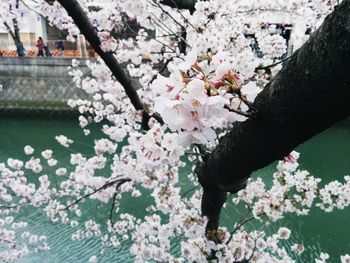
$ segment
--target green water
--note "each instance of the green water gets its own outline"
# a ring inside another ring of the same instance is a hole
[[[34,147],[37,153],[47,149],[52,149],[55,153],[54,157],[63,165],[68,162],[71,151],[79,151],[88,154],[92,153],[92,140],[100,133],[98,127],[93,127],[91,136],[85,137],[75,120],[61,119],[43,119],[1,118],[0,123],[0,162],[4,161],[9,157],[24,158],[23,147],[29,144]],[[289,216],[282,221],[271,226],[271,230],[277,229],[281,225],[285,225],[292,229],[292,238],[287,242],[291,244],[303,241],[306,251],[296,262],[314,262],[314,258],[322,252],[328,252],[331,256],[330,262],[339,262],[339,255],[350,253],[350,209],[346,209],[327,214],[317,209],[313,209],[310,215],[302,217]],[[340,179],[345,175],[350,174],[350,122],[349,120],[334,126],[297,148],[302,153],[300,161],[301,167],[307,169],[315,176],[322,178],[322,184],[334,179]],[[32,225],[31,230],[39,234],[46,234],[51,248],[50,252],[39,254],[30,254],[19,262],[47,262],[51,263],[66,262],[86,262],[90,256],[95,254],[100,245],[96,239],[86,240],[82,242],[71,241],[72,231],[70,227],[60,224],[53,224],[39,211],[28,209],[22,211],[19,218],[27,221]],[[130,242],[126,241],[119,249],[107,250],[104,254],[99,256],[99,262],[133,262],[127,250]],[[54,137],[61,134],[66,135],[75,141],[72,150],[68,150],[56,143]],[[270,180],[272,174],[275,170],[275,163],[259,171],[254,174],[263,177],[266,181]],[[229,209],[221,216],[224,223],[232,222],[232,219],[237,217],[237,209]],[[123,205],[140,213],[146,205],[145,201]],[[108,216],[102,213],[96,213],[96,207],[88,207],[89,212],[98,220],[104,221]]]

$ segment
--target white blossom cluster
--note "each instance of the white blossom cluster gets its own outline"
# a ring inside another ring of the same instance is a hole
[[[35,207],[39,207],[48,194],[48,188],[43,184],[37,188],[33,183],[29,183],[26,177],[25,170],[30,170],[34,173],[40,173],[42,169],[40,159],[32,158],[26,162],[15,159],[9,158],[6,163],[0,163],[0,204],[0,244],[1,250],[0,255],[0,259],[5,262],[14,262],[20,258],[33,251],[38,252],[44,252],[50,249],[46,241],[46,236],[34,234],[26,230],[28,223],[17,219],[17,215],[23,206],[32,205]],[[34,150],[31,146],[26,146],[24,151],[28,154],[32,154]],[[38,180],[43,181],[45,176],[41,176]]]
[[[89,124],[100,123],[104,137],[94,139],[92,155],[71,153],[69,166],[63,167],[50,149],[37,153],[31,145],[23,147],[28,160],[9,159],[0,165],[0,251],[0,259],[11,263],[31,251],[48,251],[45,237],[29,233],[24,230],[28,223],[15,221],[13,216],[26,206],[43,210],[51,221],[70,225],[74,229],[72,239],[78,241],[93,238],[99,239],[104,246],[112,248],[120,246],[124,240],[132,240],[131,252],[136,262],[203,262],[207,261],[230,262],[245,260],[252,262],[295,262],[304,250],[302,243],[287,248],[283,241],[289,239],[292,234],[290,229],[282,227],[275,233],[269,234],[264,230],[257,229],[250,231],[244,225],[251,220],[267,223],[281,220],[286,213],[307,214],[314,205],[328,212],[350,206],[350,176],[345,177],[345,183],[335,181],[320,187],[320,179],[314,177],[306,171],[297,170],[299,154],[294,151],[279,163],[270,188],[260,179],[249,179],[246,188],[240,191],[234,199],[234,204],[243,203],[248,212],[231,224],[206,234],[207,219],[201,216],[201,191],[193,171],[204,155],[217,145],[218,140],[235,121],[244,121],[250,116],[252,103],[262,88],[281,67],[276,66],[267,71],[264,67],[277,62],[286,54],[288,44],[272,24],[291,24],[296,46],[307,39],[305,32],[309,27],[317,27],[338,1],[306,0],[280,1],[197,1],[195,13],[162,5],[160,1],[145,0],[135,1],[109,1],[98,6],[97,10],[89,11],[88,1],[79,1],[87,13],[91,23],[97,31],[102,50],[113,53],[115,57],[141,85],[137,92],[145,107],[144,111],[136,111],[121,85],[101,59],[87,62],[90,74],[86,75],[77,67],[79,62],[73,59],[70,73],[77,88],[84,90],[90,96],[89,100],[69,100],[68,104],[80,112],[79,124],[87,137],[90,133]],[[79,31],[64,9],[55,1],[51,5],[47,1],[37,0],[36,10],[48,18],[52,25],[69,32],[69,39],[74,40]],[[124,195],[129,195],[138,203],[146,196],[152,200],[152,204],[145,208],[143,217],[139,218],[132,212],[119,211]],[[110,213],[103,224],[91,215],[86,208],[90,204],[106,207],[110,205]],[[130,29],[134,37],[123,39],[116,39],[113,34],[124,29],[125,16],[139,25],[139,30]],[[141,130],[144,112],[160,115],[164,122],[163,126],[153,117],[148,122],[150,130]],[[12,21],[16,13],[7,13],[9,1],[1,1],[0,21]],[[71,148],[75,142],[64,135],[59,135],[54,138],[65,148]],[[173,256],[171,249],[176,242],[180,244],[179,253]],[[326,262],[329,256],[323,252],[315,262]],[[341,263],[350,261],[349,254],[341,257]],[[99,257],[93,254],[88,262],[97,262]],[[37,179],[34,183],[29,179],[33,174]],[[181,49],[186,45],[186,55]]]

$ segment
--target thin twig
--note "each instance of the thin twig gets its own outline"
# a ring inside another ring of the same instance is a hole
[[[244,104],[251,110],[255,107],[252,105],[254,105],[251,101],[247,100],[248,99],[239,92],[238,97],[239,95],[240,100],[243,101]]]
[[[168,45],[159,40],[155,37],[154,37],[147,35],[146,38],[155,40],[156,41],[166,47],[173,51],[175,54],[176,52],[177,51]],[[131,32],[135,33],[136,36],[140,34],[139,33],[132,29],[129,24],[126,23],[126,25],[130,31],[133,31]],[[177,35],[174,33],[173,33],[173,34]]]
[[[197,31],[196,32],[198,31],[196,27],[191,23],[190,22],[182,13],[179,8],[177,4],[174,0],[171,0],[176,7],[178,11],[178,12],[183,18],[185,22],[186,23],[187,23],[193,28]]]
[[[235,228],[230,234],[230,238],[229,239],[226,243],[227,245],[232,239],[234,234],[244,225],[248,222],[256,218],[253,216],[250,217],[244,220],[238,225]]]
[[[166,24],[153,14],[151,14],[154,18],[158,20],[158,23],[157,23],[160,27],[161,25],[165,28],[171,33],[176,33],[172,31]],[[178,36],[186,45],[186,47],[187,45],[190,49],[191,47],[181,35],[178,35]],[[182,27],[183,29],[183,26]]]
[[[266,69],[273,67],[286,61],[290,59],[292,57],[290,56],[286,58],[272,64],[265,66],[260,66],[256,68],[255,69],[255,70],[259,70]]]
[[[124,178],[122,179],[118,179],[114,181],[109,182],[100,187],[96,189],[92,192],[83,196],[72,203],[68,205],[63,209],[61,210],[67,210],[71,207],[79,203],[83,200],[100,191],[110,187],[117,183],[123,182],[121,183],[123,183],[131,181],[132,180],[128,178]]]
[[[119,182],[116,186],[116,188],[112,198],[112,203],[110,212],[110,216],[109,216],[111,224],[114,225],[113,220],[113,212],[115,207],[116,201],[117,196],[119,188],[122,184],[126,183],[128,181],[123,181]]]
[[[244,215],[241,218],[238,222],[236,227],[231,231],[230,236],[230,237],[226,243],[226,245],[229,244],[229,243],[232,239],[235,232],[246,223],[250,220],[252,219],[252,217],[248,218],[247,217],[251,211],[251,209],[248,205],[248,208]]]
[[[153,83],[153,81],[157,78],[158,74],[160,74],[166,69],[168,65],[173,59],[173,57],[172,57],[168,59],[166,59],[168,60],[164,63],[162,67],[157,74],[154,75],[150,81],[149,84]]]
[[[112,204],[111,206],[109,218],[112,226],[114,225],[113,220],[113,213],[116,201],[117,193],[118,195],[117,189],[116,187],[116,190],[113,195],[112,200]]]
[[[202,157],[204,159],[206,159],[208,154],[203,147],[203,145],[198,144],[194,144],[194,146],[195,146]]]
[[[164,13],[172,19],[175,23],[181,27],[185,27],[180,23],[167,11],[158,3],[157,4],[154,0],[153,2],[154,4],[161,9],[163,13]]]
[[[244,112],[236,109],[230,108],[226,106],[225,107],[226,109],[230,111],[243,116],[249,118],[251,117],[251,113],[247,112]]]
[[[185,196],[191,192],[199,188],[199,185],[198,185],[196,186],[195,186],[192,188],[188,190],[184,193],[183,192],[182,196]]]
[[[259,237],[257,237],[254,241],[254,246],[252,252],[252,253],[249,258],[248,258],[246,262],[248,263],[253,257],[257,247],[256,248],[257,239],[261,237],[260,235]]]

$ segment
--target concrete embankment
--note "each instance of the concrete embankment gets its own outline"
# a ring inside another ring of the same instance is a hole
[[[68,75],[68,68],[71,64],[72,59],[68,58],[46,58],[14,57],[10,58],[6,57],[0,57],[0,84],[2,88],[0,92],[0,115],[15,115],[19,116],[38,115],[64,115],[71,116],[75,115],[73,110],[66,105],[68,99],[88,98],[88,95],[82,90],[76,88],[71,76]],[[86,73],[88,69],[86,65],[86,59],[78,59],[80,62],[79,69]]]

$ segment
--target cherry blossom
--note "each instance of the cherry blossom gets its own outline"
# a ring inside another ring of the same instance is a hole
[[[232,262],[246,260],[253,262],[295,262],[305,249],[302,242],[289,245],[284,242],[293,236],[293,229],[282,227],[273,233],[259,229],[247,230],[245,223],[252,221],[258,222],[268,228],[270,223],[278,221],[288,214],[307,215],[313,206],[328,212],[350,206],[350,176],[345,176],[343,181],[334,181],[322,186],[320,179],[298,168],[299,153],[293,151],[279,162],[271,185],[267,185],[261,178],[249,179],[246,187],[237,193],[229,202],[242,205],[247,211],[239,219],[208,233],[206,229],[207,219],[201,216],[201,191],[194,171],[199,162],[212,150],[229,127],[250,117],[253,110],[251,106],[259,92],[281,67],[281,59],[286,58],[291,46],[297,47],[307,40],[305,33],[308,28],[316,28],[333,9],[338,1],[235,1],[197,1],[194,13],[163,5],[158,0],[124,1],[106,1],[93,10],[88,9],[89,1],[79,0],[97,34],[101,49],[114,57],[140,85],[136,91],[144,105],[144,110],[136,110],[123,88],[100,58],[86,63],[90,74],[85,74],[78,68],[79,60],[73,60],[69,72],[76,87],[87,93],[90,99],[71,99],[66,103],[80,113],[78,121],[84,135],[89,136],[91,124],[98,125],[102,132],[101,138],[94,138],[91,155],[71,151],[69,164],[64,167],[53,151],[49,149],[37,153],[31,145],[24,146],[25,159],[9,158],[0,164],[0,200],[6,205],[0,208],[0,260],[13,262],[33,250],[39,252],[47,251],[49,246],[44,235],[26,232],[27,223],[16,219],[17,213],[24,207],[43,210],[51,222],[66,224],[73,229],[72,240],[98,239],[105,247],[118,247],[126,240],[132,240],[130,251],[136,262],[156,261],[167,262],[205,262],[215,258],[218,262]],[[65,10],[55,0],[51,4],[43,0],[37,0],[33,9],[48,19],[51,24],[69,33],[68,40],[75,41],[79,31]],[[120,205],[125,195],[131,196],[135,202],[142,202],[146,194],[151,203],[144,211],[142,218],[136,216],[136,211],[121,212]],[[109,207],[110,213],[103,223],[86,211],[85,206],[93,203],[97,207]],[[9,1],[1,1],[0,22],[11,22],[19,14],[8,12]],[[132,30],[133,38],[118,38],[128,22],[135,22],[142,29]],[[293,35],[288,43],[277,31],[276,22],[280,27],[291,23]],[[63,134],[54,137],[64,148],[74,148],[75,142]],[[330,256],[323,252],[315,262],[326,262]],[[91,262],[99,262],[99,250],[87,260]],[[144,129],[143,116],[149,114],[148,129]],[[178,253],[173,254],[171,249],[175,242],[180,246]],[[349,255],[343,255],[340,262],[350,262]],[[35,184],[28,178],[34,174],[38,178]],[[158,113],[165,124],[153,118]]]

